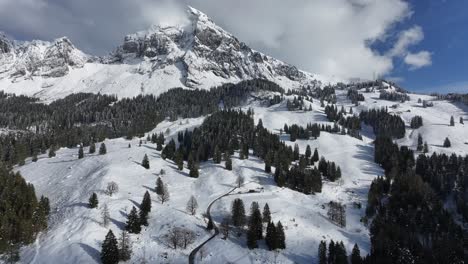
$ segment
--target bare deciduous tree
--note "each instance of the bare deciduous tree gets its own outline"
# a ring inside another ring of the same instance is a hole
[[[192,215],[195,215],[198,207],[198,204],[196,198],[193,196],[191,196],[187,204],[187,208],[186,208],[188,212]]]
[[[119,188],[118,184],[116,182],[112,181],[107,184],[106,193],[110,196],[114,195],[113,194],[118,192]]]
[[[230,225],[230,217],[224,217],[221,223],[220,227],[220,231],[223,236],[223,239],[227,239],[229,236],[229,232],[230,228],[229,223]]]
[[[163,203],[169,201],[170,197],[168,189],[166,184],[163,184],[161,189],[161,193],[158,196],[159,201],[163,204],[165,204]]]
[[[243,176],[241,175],[239,175],[236,180],[236,184],[239,189],[244,183],[244,179],[245,180]]]
[[[105,228],[106,227],[109,225],[110,221],[110,215],[109,210],[107,204],[104,204],[104,205],[101,212],[102,220],[102,224]]]
[[[177,249],[178,247],[187,248],[188,245],[192,244],[195,240],[196,236],[194,232],[186,228],[174,227],[167,233],[164,237],[169,246],[170,246],[174,249]]]

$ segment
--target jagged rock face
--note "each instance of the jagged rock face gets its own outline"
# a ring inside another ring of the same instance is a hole
[[[89,57],[74,47],[70,40],[66,38],[57,39],[53,43],[41,41],[37,41],[17,43],[13,43],[4,36],[0,38],[0,63],[3,65],[0,72],[5,77],[17,78],[22,77],[29,78],[34,76],[51,77],[62,77],[69,73],[70,67],[74,67],[78,68],[83,67]]]
[[[149,30],[126,36],[123,43],[112,55],[107,61],[125,63],[126,59],[140,58],[150,60],[153,64],[152,69],[161,69],[172,64],[180,64],[186,72],[185,86],[196,87],[202,84],[199,76],[208,72],[219,78],[229,80],[237,80],[255,78],[273,79],[282,76],[297,82],[306,81],[307,77],[303,72],[294,67],[264,55],[251,49],[244,43],[214,24],[206,15],[194,9],[189,9],[190,25],[175,27],[154,27]]]
[[[92,57],[80,51],[66,38],[57,39],[53,42],[36,41],[26,42],[11,41],[0,33],[0,89],[6,92],[38,97],[46,101],[61,98],[73,93],[84,92],[112,94],[121,98],[136,96],[140,94],[152,94],[157,95],[171,88],[184,87],[206,89],[226,83],[234,83],[249,79],[262,78],[275,82],[287,89],[291,89],[320,84],[312,74],[301,71],[294,67],[252,49],[232,35],[216,25],[204,14],[194,9],[188,9],[189,24],[174,26],[154,26],[147,30],[126,36],[122,44],[106,57]]]

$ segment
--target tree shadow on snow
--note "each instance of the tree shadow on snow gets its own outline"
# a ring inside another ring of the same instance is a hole
[[[98,263],[101,263],[100,254],[100,252],[96,249],[86,244],[82,243],[78,243],[79,246],[94,260]]]
[[[129,201],[133,203],[134,206],[138,209],[140,209],[140,204],[137,202],[131,199],[128,199]]]
[[[141,186],[152,192],[155,192],[156,191],[155,188],[152,188],[148,186],[144,185]]]
[[[78,202],[76,203],[74,203],[67,206],[68,207],[83,207],[88,208],[89,206],[89,204],[88,203]]]
[[[109,220],[121,230],[124,230],[126,226],[126,223],[125,223],[121,221],[119,221],[113,218],[109,218],[111,219]]]

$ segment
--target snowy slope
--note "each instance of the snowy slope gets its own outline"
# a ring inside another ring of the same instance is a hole
[[[22,42],[12,41],[0,33],[0,89],[10,93],[23,94],[40,98],[46,101],[64,97],[72,93],[84,92],[114,94],[120,97],[131,97],[141,94],[160,94],[171,88],[180,87],[207,89],[225,83],[233,83],[248,79],[261,78],[273,81],[288,89],[306,86],[320,85],[321,77],[299,70],[295,67],[253,50],[235,37],[213,23],[206,15],[190,7],[187,11],[190,24],[169,27],[153,26],[147,30],[126,36],[123,43],[106,57],[98,58],[87,55],[79,50],[65,37],[51,43],[42,41]]]

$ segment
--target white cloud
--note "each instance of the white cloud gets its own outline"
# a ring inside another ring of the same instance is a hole
[[[432,65],[431,53],[427,51],[421,51],[417,53],[409,53],[405,56],[404,61],[407,65],[409,65],[412,70],[418,69],[423,67]]]
[[[420,42],[424,39],[424,34],[422,28],[419,26],[413,26],[413,27],[407,30],[400,32],[398,39],[393,48],[389,51],[388,55],[391,56],[405,56],[408,52],[408,48],[412,45],[418,44]]]
[[[423,36],[421,27],[414,27],[401,33],[394,47],[390,51],[378,52],[370,47],[377,41],[388,40],[387,36],[393,34],[394,25],[408,18],[412,13],[409,4],[403,0],[297,0],[293,1],[273,0],[139,0],[132,1],[124,0],[0,0],[0,24],[7,33],[24,39],[39,38],[48,40],[65,35],[70,37],[77,46],[90,53],[105,54],[121,43],[123,35],[147,28],[152,24],[161,23],[165,24],[184,23],[184,8],[188,4],[206,13],[217,23],[256,49],[295,65],[302,69],[315,73],[342,78],[360,77],[365,78],[392,73],[394,57],[404,58],[408,53],[408,48],[422,40]]]

